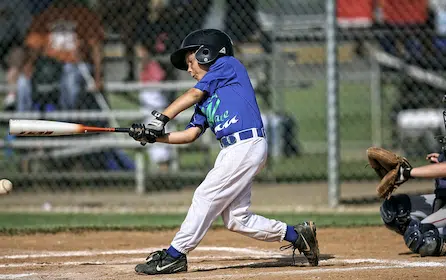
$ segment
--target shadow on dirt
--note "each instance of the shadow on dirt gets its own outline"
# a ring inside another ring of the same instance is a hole
[[[404,252],[398,253],[398,255],[403,256],[409,256],[411,255],[419,257],[419,254],[414,253],[410,251],[408,251]]]
[[[280,257],[274,257],[269,261],[255,262],[259,259],[253,258],[243,258],[244,261],[254,261],[249,263],[243,264],[223,266],[219,267],[207,268],[201,268],[196,270],[196,272],[200,272],[217,270],[224,269],[233,269],[254,268],[258,268],[281,267],[309,267],[307,260],[304,255],[295,255],[295,264],[293,264],[293,260],[292,256]],[[335,256],[331,254],[320,254],[320,260],[327,260],[335,258]],[[333,264],[324,264],[324,267],[335,265]]]

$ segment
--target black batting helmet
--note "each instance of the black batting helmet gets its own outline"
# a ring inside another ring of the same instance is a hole
[[[195,56],[199,64],[212,64],[219,56],[232,56],[234,55],[232,39],[227,34],[222,31],[215,29],[200,29],[192,32],[185,37],[181,44],[180,48],[170,55],[171,63],[177,68],[181,70],[187,70],[188,67],[185,60],[185,56],[187,52],[196,50]]]

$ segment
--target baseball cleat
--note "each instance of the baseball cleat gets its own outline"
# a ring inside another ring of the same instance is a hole
[[[294,226],[294,229],[298,235],[298,239],[293,243],[289,245],[283,246],[282,245],[281,250],[293,248],[293,263],[295,263],[295,249],[299,250],[299,252],[304,254],[308,261],[311,266],[318,266],[319,258],[319,250],[318,243],[316,235],[316,225],[311,221],[307,221],[305,222]]]
[[[158,274],[169,274],[187,271],[187,260],[185,255],[181,256],[180,258],[176,259],[170,256],[164,248],[162,251],[157,251],[150,254],[147,258],[147,262],[142,264],[138,264],[135,268],[136,273],[141,274],[153,275]]]
[[[293,245],[296,250],[296,247],[299,251],[305,255],[308,261],[311,266],[318,266],[319,258],[319,252],[318,241],[316,235],[316,226],[313,221],[308,221],[294,226],[295,231],[298,233],[299,237]]]

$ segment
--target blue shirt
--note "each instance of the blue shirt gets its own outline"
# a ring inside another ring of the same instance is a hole
[[[217,59],[214,64],[210,66],[209,70],[199,82],[194,87],[207,93],[205,98],[195,105],[195,111],[186,129],[193,127],[202,127],[202,134],[207,128],[211,129],[218,139],[242,130],[253,128],[261,129],[263,126],[259,108],[256,100],[255,93],[246,69],[242,63],[234,57],[230,56],[225,56]]]

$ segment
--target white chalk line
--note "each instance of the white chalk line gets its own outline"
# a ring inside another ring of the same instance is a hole
[[[82,261],[56,262],[36,262],[0,264],[0,268],[7,268],[39,266],[66,266],[89,265],[112,265],[131,264],[135,264],[144,262],[144,258],[132,258],[124,260],[116,261],[118,260],[106,261],[92,261],[88,260]],[[259,257],[255,256],[251,257],[243,256],[236,256],[203,256],[189,257],[187,258],[190,263],[190,261],[199,262],[205,260],[212,260],[213,262],[220,261],[244,261],[261,260],[282,259],[291,258],[288,256],[279,255],[270,257]]]
[[[119,250],[97,251],[50,251],[44,252],[37,254],[28,254],[6,255],[0,256],[0,259],[18,259],[37,258],[60,257],[83,257],[90,256],[113,255],[122,255],[145,254],[149,254],[149,253],[161,249],[158,247],[156,248],[148,248],[129,250]],[[254,249],[244,248],[222,247],[208,247],[204,246],[202,247],[198,247],[193,251],[205,251],[226,252],[243,254],[248,255],[260,255],[267,256],[271,257],[272,254],[278,254],[272,251]]]
[[[343,262],[349,264],[373,263],[378,264],[390,264],[396,266],[400,266],[421,267],[446,267],[446,262],[442,262],[422,261],[413,261],[415,262],[409,261],[395,260],[373,259],[344,259]],[[332,260],[327,260],[330,261]]]
[[[273,277],[289,275],[296,275],[309,274],[313,275],[319,273],[335,273],[356,271],[371,270],[399,269],[408,268],[414,268],[411,266],[404,266],[382,265],[375,266],[363,266],[359,267],[337,268],[321,268],[313,269],[297,270],[277,271],[273,271],[253,273],[224,274],[220,275],[214,275],[201,276],[195,277],[188,275],[187,280],[196,279],[198,280],[203,279],[237,279],[250,277],[251,278],[262,277],[267,277],[270,279],[278,279]],[[163,278],[163,280],[174,280],[183,279],[179,274],[180,278]]]
[[[28,273],[26,274],[0,274],[0,279],[4,280],[9,279],[16,279],[32,276],[37,274],[35,273]]]
[[[229,279],[227,278],[234,279],[250,277],[257,277],[266,276],[271,277],[276,276],[309,274],[324,273],[334,273],[369,270],[375,270],[412,268],[427,267],[445,267],[444,264],[437,263],[436,265],[427,262],[423,263],[410,263],[410,262],[403,265],[386,265],[366,266],[342,268],[329,268],[323,267],[311,269],[297,270],[296,269],[284,271],[273,271],[254,273],[245,273],[231,274],[199,276],[195,277],[188,275],[187,279],[222,279],[220,278]],[[216,265],[212,266],[204,266],[199,267],[193,266],[189,269],[189,272],[196,272],[202,270],[212,270],[226,268],[228,267],[224,265]],[[29,274],[18,274],[0,275],[0,279],[16,279],[34,275],[35,273]],[[54,264],[59,266],[62,265],[71,266],[81,264],[77,262],[63,262],[65,263]],[[257,264],[254,262],[246,263],[240,266],[247,266]],[[90,262],[91,265],[98,264],[104,264],[101,262]],[[355,263],[360,263],[362,260],[349,260]],[[165,280],[173,280],[179,278],[162,278]],[[184,277],[179,275],[181,279]]]

